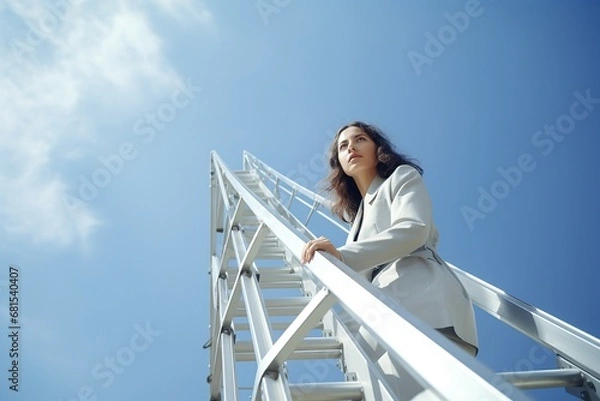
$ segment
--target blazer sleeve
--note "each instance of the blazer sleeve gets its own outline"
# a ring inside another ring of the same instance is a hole
[[[374,200],[374,207],[390,207],[390,222],[385,222],[390,225],[371,237],[349,243],[339,248],[343,262],[356,271],[361,272],[406,256],[427,242],[432,224],[432,208],[429,194],[421,176],[417,170],[407,165],[401,165],[394,172],[382,185],[390,185],[390,199],[381,199],[383,187],[378,190],[378,199]]]

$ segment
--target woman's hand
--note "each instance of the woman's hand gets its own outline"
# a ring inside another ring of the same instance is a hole
[[[304,264],[309,262],[313,260],[314,255],[317,250],[321,250],[327,252],[331,254],[340,260],[342,259],[341,254],[337,249],[331,242],[330,240],[322,236],[316,239],[308,241],[304,247],[301,254],[302,258],[301,263]]]

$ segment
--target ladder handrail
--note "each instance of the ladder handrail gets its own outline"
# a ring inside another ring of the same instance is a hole
[[[525,400],[530,399],[481,363],[460,350],[439,333],[413,316],[395,301],[387,296],[379,289],[371,285],[360,275],[347,266],[330,255],[318,252],[313,260],[306,267],[317,280],[336,297],[341,305],[386,348],[392,357],[403,362],[404,368],[427,388],[432,388],[442,399],[457,400]],[[301,257],[300,252],[306,242],[306,238],[301,238],[291,225],[277,214],[274,208],[252,193],[224,163],[213,150],[210,160],[218,166],[223,177],[262,224],[263,222],[279,240],[299,261]],[[509,392],[510,398],[499,389]],[[430,360],[436,360],[437,364],[431,364]]]
[[[283,182],[289,185],[290,187],[295,188],[302,194],[312,199],[317,201],[323,205],[329,206],[329,201],[324,197],[315,193],[314,192],[299,184],[290,179],[276,170],[272,168],[253,155],[244,149],[243,154],[244,161],[255,167],[258,167]]]
[[[307,197],[309,201],[300,198],[296,198],[302,204],[310,208],[312,208],[307,219],[308,221],[315,210],[321,216],[345,232],[349,233],[349,228],[348,224],[341,222],[330,214],[320,211],[319,207],[327,209],[330,207],[330,202],[324,197],[297,183],[275,170],[244,149],[243,156],[244,165],[248,168],[253,165],[255,171],[261,176],[273,183],[276,187],[276,191],[282,189],[290,195],[290,202],[295,198],[298,193]],[[291,189],[277,186],[281,182],[287,184]],[[305,225],[309,223],[306,220]]]
[[[558,354],[597,379],[600,379],[600,340],[587,333],[512,295],[460,269],[453,264],[447,263],[459,276],[476,305],[491,315],[503,321],[520,332],[552,349]]]
[[[536,341],[547,346],[567,360],[598,380],[600,380],[600,340],[581,330],[513,296],[483,280],[474,276],[447,262],[464,284],[475,305]],[[308,198],[319,202],[326,201],[320,205],[325,206],[329,203],[323,198],[310,190],[295,183],[264,163],[248,152],[244,151],[244,158],[251,161],[254,168],[262,168],[280,181],[297,187],[299,191]]]

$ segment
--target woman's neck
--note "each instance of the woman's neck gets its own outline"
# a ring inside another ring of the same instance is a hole
[[[365,172],[362,174],[353,177],[356,184],[358,188],[362,198],[364,198],[370,185],[374,178],[377,174],[376,170],[372,170],[374,171]]]

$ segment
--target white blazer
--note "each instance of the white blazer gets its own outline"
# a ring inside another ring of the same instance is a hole
[[[345,245],[339,248],[344,263],[370,280],[373,269],[378,266],[382,269],[372,282],[397,301],[410,312],[435,329],[452,327],[460,339],[478,348],[478,342],[472,302],[460,281],[436,252],[438,233],[432,218],[432,207],[427,189],[419,172],[409,165],[400,165],[387,180],[376,176],[370,185],[355,219]],[[354,238],[360,228],[356,243]]]

